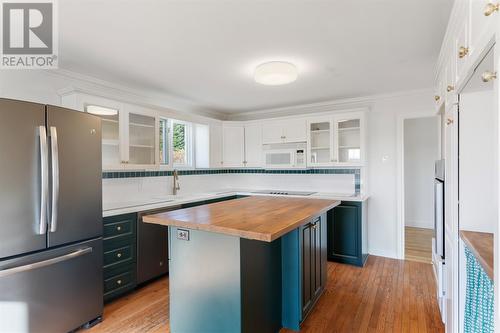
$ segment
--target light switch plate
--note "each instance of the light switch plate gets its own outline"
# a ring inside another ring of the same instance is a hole
[[[189,241],[189,230],[179,229],[177,229],[177,239],[187,241]]]

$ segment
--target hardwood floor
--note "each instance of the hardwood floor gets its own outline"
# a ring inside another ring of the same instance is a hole
[[[318,333],[325,332],[398,332],[429,332],[436,333],[445,332],[439,316],[439,311],[435,296],[435,284],[431,265],[429,264],[370,256],[364,268],[328,262],[328,279],[325,292],[318,302],[314,310],[304,322],[301,332]],[[86,332],[90,333],[131,333],[140,332],[148,333],[169,332],[168,323],[168,278],[163,278],[127,296],[107,305],[104,311],[104,321]],[[294,332],[283,329],[281,333]]]
[[[408,260],[421,262],[426,263],[432,263],[432,238],[434,233],[434,229],[429,229],[410,227],[405,227],[405,259]]]

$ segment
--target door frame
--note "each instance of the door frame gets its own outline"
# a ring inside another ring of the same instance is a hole
[[[397,133],[396,137],[397,153],[397,190],[396,194],[397,200],[397,258],[403,260],[405,257],[405,198],[404,165],[404,121],[408,119],[413,119],[433,117],[437,117],[438,127],[438,155],[442,155],[441,148],[441,115],[439,111],[433,110],[424,110],[426,111],[400,113],[397,118]]]

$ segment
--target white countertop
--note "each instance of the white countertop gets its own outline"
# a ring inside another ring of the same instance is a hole
[[[170,207],[198,201],[220,198],[236,195],[258,195],[277,196],[271,194],[251,193],[258,190],[240,189],[229,189],[224,190],[203,193],[191,194],[168,195],[144,199],[116,202],[108,202],[103,204],[103,217],[106,217],[130,213]],[[368,195],[349,195],[334,193],[317,192],[307,196],[294,196],[290,195],[290,197],[298,197],[308,199],[327,199],[343,201],[354,201],[361,202],[368,199]]]

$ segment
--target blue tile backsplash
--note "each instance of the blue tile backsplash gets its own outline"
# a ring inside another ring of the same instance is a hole
[[[241,174],[245,173],[256,174],[354,174],[355,178],[355,187],[356,193],[359,193],[361,184],[360,177],[361,169],[291,169],[274,169],[270,170],[262,169],[201,169],[197,170],[178,170],[179,175],[199,175],[222,174]],[[103,172],[103,179],[124,178],[149,177],[172,176],[173,171],[114,171],[112,172]]]

